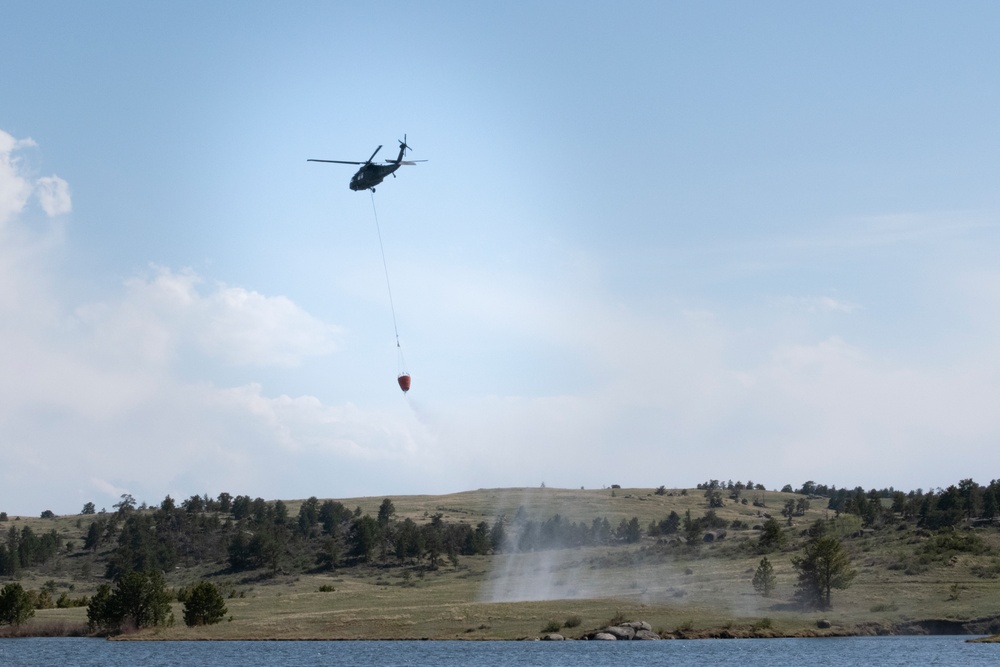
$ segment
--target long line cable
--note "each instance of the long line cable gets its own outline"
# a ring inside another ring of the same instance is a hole
[[[371,191],[371,198],[377,233],[379,241],[383,264],[393,321],[395,335],[396,337],[397,348],[401,348],[400,344],[398,331],[389,277],[385,255],[374,198],[374,191]]]

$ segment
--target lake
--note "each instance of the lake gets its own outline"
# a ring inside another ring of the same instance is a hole
[[[202,665],[217,667],[311,667],[409,667],[426,665],[436,667],[581,667],[621,667],[627,665],[684,667],[710,665],[737,665],[741,667],[907,666],[964,667],[991,666],[1000,663],[1000,644],[967,644],[968,636],[915,637],[852,637],[848,638],[621,641],[512,642],[420,641],[324,641],[256,642],[238,641],[114,642],[98,639],[64,638],[0,639],[0,664],[4,667],[38,666],[109,667],[194,667]]]

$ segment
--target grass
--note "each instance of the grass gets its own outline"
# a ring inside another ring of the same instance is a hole
[[[976,530],[975,537],[943,538],[912,529],[890,527],[858,536],[857,517],[841,516],[833,522],[859,573],[850,589],[834,592],[832,611],[806,613],[790,604],[796,578],[791,562],[804,529],[814,520],[829,517],[818,500],[814,506],[789,529],[790,547],[768,554],[779,584],[770,599],[755,594],[750,581],[761,556],[753,549],[759,530],[729,530],[725,540],[692,546],[647,537],[637,545],[460,558],[458,565],[446,564],[437,570],[391,564],[343,569],[324,574],[227,574],[223,562],[168,573],[168,586],[179,588],[206,578],[222,586],[228,607],[227,620],[212,626],[188,628],[182,624],[182,605],[174,602],[174,626],[141,632],[132,637],[168,639],[364,639],[515,639],[538,636],[547,627],[573,638],[617,620],[643,620],[661,631],[693,636],[723,633],[740,636],[848,633],[867,624],[895,624],[917,619],[973,619],[1000,615],[1000,578],[996,577],[1000,535],[995,529]],[[659,496],[644,489],[577,490],[547,489],[489,489],[438,496],[392,496],[399,520],[408,517],[421,524],[440,512],[446,521],[491,522],[501,513],[512,517],[521,506],[527,517],[542,521],[558,513],[567,521],[588,523],[596,517],[607,517],[612,526],[635,515],[644,529],[673,511],[700,516],[708,509],[701,491]],[[51,519],[12,517],[0,530],[30,525],[37,534],[54,529],[76,547],[40,569],[26,572],[19,581],[27,588],[55,587],[54,597],[91,595],[103,580],[103,556],[80,551],[91,517],[70,516]],[[20,632],[57,628],[70,633],[86,624],[86,608],[42,609]],[[789,494],[766,492],[764,509],[729,501],[715,512],[729,523],[737,519],[752,527],[764,521],[758,512],[778,513]],[[375,516],[383,497],[340,499],[344,504]],[[285,501],[293,518],[302,500]],[[818,631],[815,622],[829,619],[833,629]]]

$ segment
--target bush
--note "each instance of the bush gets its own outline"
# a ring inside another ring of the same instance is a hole
[[[223,598],[218,589],[212,582],[201,582],[191,590],[184,605],[184,623],[189,626],[214,624],[222,620],[228,611]]]
[[[557,632],[562,628],[561,624],[557,621],[551,619],[542,629],[542,633],[553,633]]]
[[[942,559],[958,553],[967,553],[978,555],[989,552],[989,548],[977,534],[972,532],[964,533],[953,531],[936,534],[923,548],[921,552],[931,557]]]
[[[629,620],[628,618],[624,613],[619,610],[617,610],[615,614],[605,623],[605,626],[617,626]]]
[[[582,618],[578,615],[572,615],[567,618],[564,622],[564,628],[574,628],[580,626],[582,623]]]

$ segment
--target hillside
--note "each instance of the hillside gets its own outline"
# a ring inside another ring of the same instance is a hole
[[[720,484],[713,500],[712,489],[484,489],[440,496],[400,496],[386,498],[246,502],[247,514],[238,517],[241,498],[166,501],[153,510],[128,502],[114,512],[52,517],[9,517],[0,524],[0,555],[8,558],[25,533],[59,545],[53,554],[37,564],[22,564],[6,576],[42,598],[34,617],[17,633],[83,633],[87,607],[70,605],[93,595],[111,572],[150,562],[165,570],[167,585],[176,593],[204,579],[216,583],[227,598],[228,619],[216,625],[188,628],[181,621],[181,603],[173,602],[174,625],[145,630],[133,636],[153,638],[419,638],[488,639],[539,636],[546,626],[559,626],[570,637],[619,617],[647,620],[659,633],[680,636],[838,634],[873,632],[956,631],[996,632],[1000,627],[1000,532],[992,521],[978,520],[982,507],[943,519],[936,513],[948,493],[922,494],[909,502],[848,499],[850,513],[828,510],[828,497],[757,490],[733,491]],[[841,542],[858,574],[847,589],[833,591],[832,609],[816,612],[793,601],[797,574],[792,564],[817,522]],[[769,599],[758,594],[750,582],[764,553],[760,543],[767,514],[780,521],[784,545],[767,552],[778,586]],[[698,533],[669,529],[668,516],[703,518],[711,508],[717,527],[694,526]],[[503,526],[503,544],[495,543],[497,526]],[[102,537],[96,545],[93,525],[100,525]],[[830,622],[828,630],[816,628],[820,619]]]

